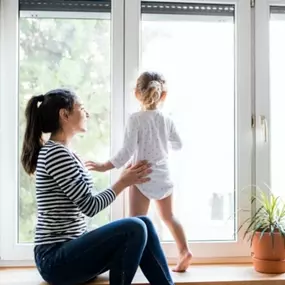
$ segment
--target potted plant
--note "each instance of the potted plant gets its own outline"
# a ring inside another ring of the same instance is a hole
[[[252,250],[252,255],[253,265],[256,271],[263,273],[274,274],[278,274],[285,273],[285,205],[281,198],[276,196],[272,193],[266,194],[261,191],[259,196],[253,197],[252,202],[256,202],[258,207],[254,215],[246,220],[241,226],[239,230],[245,227],[244,238],[248,237]]]

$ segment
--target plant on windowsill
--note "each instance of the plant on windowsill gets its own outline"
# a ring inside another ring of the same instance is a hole
[[[285,273],[285,205],[281,198],[271,193],[267,194],[260,190],[260,194],[252,198],[252,203],[256,202],[258,207],[254,215],[246,220],[239,229],[239,232],[243,228],[245,229],[244,238],[248,237],[252,250],[252,255],[253,265],[256,271],[263,273],[274,274],[278,274]]]

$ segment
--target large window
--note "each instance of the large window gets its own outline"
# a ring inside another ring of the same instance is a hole
[[[196,257],[225,257],[229,255],[241,256],[248,255],[248,247],[242,241],[242,235],[237,233],[237,228],[250,213],[250,201],[252,178],[252,164],[251,149],[252,139],[249,135],[252,131],[250,123],[251,107],[250,48],[250,15],[247,3],[238,0],[237,5],[211,2],[202,3],[167,1],[163,2],[151,1],[126,1],[126,65],[125,69],[126,99],[126,109],[128,114],[139,108],[129,86],[135,74],[147,70],[162,72],[167,79],[168,93],[163,109],[175,120],[184,142],[183,151],[170,153],[171,167],[174,184],[174,212],[184,226],[190,245]],[[165,250],[168,256],[176,257],[175,243],[170,233],[160,220],[153,204],[150,213],[156,225]],[[131,14],[130,10],[137,11]],[[247,187],[247,191],[241,190]]]
[[[192,5],[183,5],[185,13],[188,9],[190,14],[170,16],[165,3],[165,11],[158,14],[148,14],[147,8],[142,20],[142,70],[152,70],[162,72],[166,78],[168,89],[168,97],[163,107],[176,121],[183,140],[183,150],[179,153],[172,153],[170,165],[174,181],[175,212],[185,228],[189,240],[194,241],[235,240],[236,219],[234,217],[236,199],[235,194],[235,170],[236,166],[235,153],[235,39],[234,6],[219,6],[228,12],[218,18],[211,5],[207,16],[202,14],[205,5],[197,5],[194,12],[190,13]],[[163,241],[172,239],[170,234],[164,226],[161,234]],[[173,12],[175,12],[175,6],[171,4]],[[176,12],[180,13],[177,6]]]
[[[255,36],[256,44],[256,72],[255,76],[256,84],[255,104],[256,130],[256,184],[265,191],[270,191],[284,199],[285,199],[284,190],[285,183],[283,171],[285,163],[284,141],[285,143],[283,109],[285,104],[284,97],[283,75],[285,62],[284,51],[285,44],[284,40],[285,24],[285,1],[262,0],[256,2]]]
[[[251,29],[252,25],[250,9],[247,1],[188,1],[167,1],[113,0],[92,1],[70,0],[63,1],[1,0],[0,51],[1,58],[0,111],[0,257],[5,260],[33,260],[33,238],[36,219],[36,207],[34,178],[26,175],[20,164],[20,155],[25,124],[24,109],[29,98],[54,88],[65,87],[73,89],[83,100],[90,114],[88,133],[76,138],[72,147],[84,159],[105,160],[120,148],[123,137],[124,122],[131,112],[136,111],[138,106],[133,93],[136,78],[142,70],[154,70],[163,73],[168,83],[168,95],[164,109],[175,121],[182,137],[184,146],[182,151],[170,153],[171,167],[174,184],[174,210],[185,228],[190,245],[196,258],[250,257],[249,245],[241,241],[242,233],[237,233],[237,227],[250,215],[250,211],[239,211],[240,207],[250,209],[250,186],[245,194],[240,190],[254,183],[255,166],[252,154],[255,150],[252,137],[251,119],[253,95],[253,70]],[[128,215],[128,194],[127,189],[112,206],[88,221],[89,227],[93,228]],[[151,207],[150,215],[154,220],[165,251],[168,258],[176,257],[176,248],[172,237],[155,212],[155,208]],[[104,189],[118,177],[119,170],[103,174],[93,173],[95,186],[99,190]],[[271,37],[277,51],[282,44],[281,39]],[[277,106],[282,104],[278,98]]]
[[[24,110],[28,101],[31,96],[42,94],[54,88],[66,87],[75,91],[81,98],[90,115],[87,133],[76,137],[72,146],[73,150],[84,160],[90,159],[101,161],[108,159],[112,153],[118,149],[116,141],[120,141],[123,131],[123,90],[121,83],[122,64],[118,59],[112,60],[114,50],[121,55],[123,47],[122,30],[123,0],[115,1],[115,12],[111,14],[111,1],[45,1],[6,1],[1,1],[1,23],[5,22],[5,29],[1,24],[1,125],[1,163],[1,174],[0,241],[0,251],[1,259],[8,260],[33,260],[33,243],[36,220],[36,203],[34,178],[25,174],[20,163],[20,156],[25,125]],[[120,205],[122,199],[118,199],[115,203],[91,219],[87,220],[90,229],[106,224],[112,220],[123,216]],[[97,190],[103,190],[108,187],[117,176],[116,172],[102,174],[93,172],[94,183]],[[5,140],[2,136],[2,131],[6,133]],[[9,123],[3,125],[3,118]],[[10,190],[1,191],[5,188]]]
[[[19,124],[20,152],[25,126],[24,109],[31,95],[41,94],[55,88],[62,87],[71,88],[80,96],[90,114],[89,127],[89,132],[81,137],[76,137],[73,148],[84,160],[90,159],[105,160],[110,156],[110,80],[111,75],[110,48],[111,35],[110,30],[110,18],[107,14],[105,19],[70,19],[64,18],[64,11],[61,18],[41,18],[39,13],[38,18],[21,17],[19,23],[19,46],[20,50],[19,69]],[[35,186],[33,178],[29,177],[20,166],[19,193],[19,242],[32,242],[33,238],[36,218]],[[103,175],[96,173],[94,177],[95,184],[99,190],[108,187],[110,181],[108,173]],[[109,208],[96,215],[91,224],[99,226],[110,221]]]

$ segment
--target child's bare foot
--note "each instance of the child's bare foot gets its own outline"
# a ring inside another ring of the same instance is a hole
[[[188,250],[180,254],[179,260],[176,266],[173,270],[173,272],[185,272],[189,266],[191,262],[192,257],[192,253]]]

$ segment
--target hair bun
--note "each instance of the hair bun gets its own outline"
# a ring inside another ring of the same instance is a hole
[[[150,81],[148,85],[148,89],[153,88],[155,88],[160,94],[162,91],[162,85],[159,81],[155,80],[151,80],[153,81]]]

